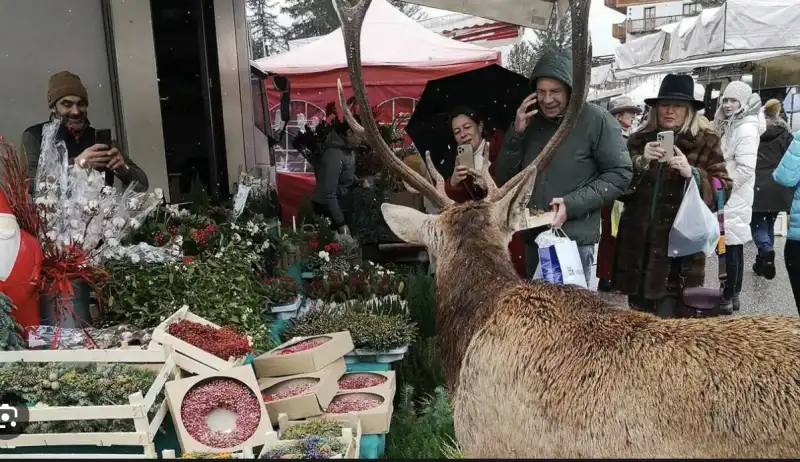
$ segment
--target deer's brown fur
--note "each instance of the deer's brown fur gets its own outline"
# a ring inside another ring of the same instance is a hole
[[[642,457],[789,457],[800,453],[800,354],[800,319],[793,317],[749,317],[669,320],[608,304],[593,292],[576,287],[522,282],[514,271],[499,228],[493,224],[486,205],[448,209],[440,217],[442,242],[439,252],[437,280],[437,325],[448,384],[454,392],[453,403],[457,437],[466,457]]]
[[[767,316],[702,319],[664,319],[609,304],[590,291],[573,286],[523,282],[514,271],[507,248],[512,233],[527,228],[524,217],[539,165],[545,165],[567,133],[585,97],[585,85],[577,81],[563,123],[536,161],[500,188],[483,172],[489,194],[481,201],[455,205],[442,192],[442,179],[426,155],[434,185],[403,165],[381,139],[370,111],[363,111],[361,128],[342,105],[353,129],[366,135],[372,147],[411,187],[423,193],[441,208],[440,215],[427,215],[403,206],[382,204],[383,215],[393,232],[406,241],[425,245],[437,262],[437,327],[448,385],[453,395],[453,413],[457,440],[467,458],[535,457],[556,458],[796,457],[800,452],[800,318]],[[338,9],[342,22],[353,89],[359,106],[369,107],[360,66],[359,31],[370,0],[361,0],[354,8]],[[588,0],[572,1],[574,57],[574,76],[586,76],[591,50],[587,45]],[[345,100],[340,81],[340,99]]]

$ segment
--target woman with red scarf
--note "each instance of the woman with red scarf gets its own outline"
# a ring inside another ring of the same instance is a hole
[[[489,173],[494,177],[493,165],[501,146],[503,135],[502,130],[496,130],[488,136],[481,115],[472,109],[462,106],[456,108],[450,115],[450,122],[455,140],[458,145],[470,144],[473,150],[475,170],[471,169],[464,165],[458,165],[458,159],[452,176],[445,180],[445,189],[448,196],[458,203],[484,198],[487,191],[474,181],[479,174],[481,167],[488,163]],[[522,278],[526,278],[524,255],[524,245],[516,233],[509,246],[512,261],[517,272]]]

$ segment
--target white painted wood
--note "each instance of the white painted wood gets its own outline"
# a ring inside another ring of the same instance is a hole
[[[143,459],[143,454],[4,454],[0,453],[0,459],[38,459],[42,460],[51,459]]]
[[[15,362],[21,361],[26,362],[38,362],[42,363],[51,362],[112,362],[135,363],[163,363],[166,358],[163,349],[155,350],[137,350],[131,349],[99,350],[80,349],[82,350],[39,350],[5,351],[0,352],[0,363]]]
[[[133,419],[135,432],[111,432],[43,434],[22,434],[9,441],[0,441],[0,449],[7,448],[38,446],[67,446],[84,445],[107,446],[117,445],[142,447],[142,453],[130,455],[126,454],[107,455],[103,454],[60,454],[34,455],[0,454],[0,458],[85,458],[89,459],[110,458],[140,459],[145,458],[156,459],[157,455],[153,441],[156,433],[166,415],[168,408],[166,399],[161,405],[151,423],[148,418],[148,411],[153,405],[156,398],[170,378],[180,374],[180,370],[177,366],[177,354],[168,344],[157,350],[135,350],[131,349],[111,350],[60,350],[26,351],[25,361],[34,362],[99,362],[122,363],[154,363],[163,365],[147,392],[146,399],[140,390],[129,397],[129,404],[112,406],[38,407],[29,408],[29,420],[34,422],[80,420]],[[8,362],[11,355],[0,357],[0,362]]]
[[[126,405],[112,405],[108,406],[61,407],[35,407],[29,408],[29,422],[89,420],[118,419],[133,419],[141,412],[138,406]]]
[[[211,326],[217,329],[222,329],[220,326],[192,313],[186,308],[181,308],[155,328],[152,336],[153,340],[163,345],[169,345],[177,351],[184,355],[197,361],[215,370],[224,370],[243,365],[244,358],[231,358],[224,360],[193,345],[169,334],[168,329],[171,324],[184,319],[190,321]]]
[[[24,434],[16,436],[13,440],[5,441],[0,441],[0,449],[5,448],[25,447],[34,446],[63,446],[86,445],[105,446],[118,445],[141,446],[148,444],[148,433],[124,432],[107,433],[72,433]]]

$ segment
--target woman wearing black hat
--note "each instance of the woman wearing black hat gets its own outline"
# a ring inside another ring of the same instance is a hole
[[[629,137],[628,146],[635,170],[632,192],[622,198],[624,209],[620,220],[612,285],[613,289],[629,295],[629,304],[634,308],[655,313],[663,317],[674,317],[676,302],[683,288],[703,286],[705,274],[705,255],[701,253],[681,258],[670,258],[667,251],[669,235],[689,181],[696,181],[703,199],[712,210],[716,210],[716,198],[715,177],[723,187],[727,198],[731,188],[731,182],[727,173],[718,135],[706,119],[697,115],[704,103],[694,99],[694,84],[691,76],[670,74],[665,77],[657,97],[645,101],[650,107],[646,125]],[[670,159],[656,140],[658,132],[674,131],[675,148]]]

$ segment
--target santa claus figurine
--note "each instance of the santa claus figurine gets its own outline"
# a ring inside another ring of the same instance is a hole
[[[0,291],[10,298],[17,309],[12,311],[16,321],[24,327],[39,325],[39,298],[37,289],[43,256],[42,251],[37,238],[25,231],[21,230],[4,191],[0,187]]]

